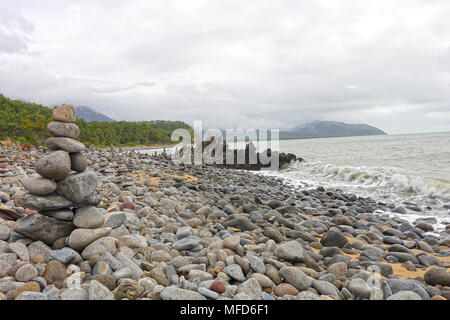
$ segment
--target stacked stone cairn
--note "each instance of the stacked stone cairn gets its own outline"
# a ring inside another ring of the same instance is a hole
[[[17,221],[15,231],[34,240],[40,240],[51,247],[58,239],[62,239],[68,236],[77,228],[96,227],[103,224],[103,220],[94,225],[83,222],[94,219],[101,220],[102,214],[93,205],[97,204],[101,199],[100,195],[96,192],[98,180],[95,172],[86,171],[89,162],[82,152],[85,148],[84,144],[76,140],[80,133],[79,127],[74,123],[76,119],[76,112],[74,107],[70,105],[64,105],[53,110],[52,118],[53,122],[48,124],[48,129],[52,136],[45,143],[52,152],[39,160],[36,164],[35,169],[39,176],[28,176],[22,179],[21,183],[29,193],[22,196],[19,201],[23,206],[37,211],[39,213],[30,215]]]
[[[75,124],[76,116],[75,108],[70,105],[64,105],[53,110],[52,118],[53,122],[48,124],[48,130],[52,136],[45,142],[51,153],[42,157],[35,165],[35,170],[39,175],[24,176],[20,181],[28,192],[20,196],[19,201],[22,206],[36,212],[16,221],[14,230],[17,234],[33,240],[35,244],[41,243],[42,260],[33,263],[47,262],[44,278],[51,279],[55,270],[59,270],[66,275],[66,265],[70,263],[77,263],[90,258],[92,253],[89,245],[96,240],[102,238],[107,240],[112,229],[104,227],[106,210],[95,207],[101,200],[101,195],[97,192],[98,178],[94,171],[87,171],[88,161],[83,152],[85,148],[84,144],[76,140],[80,133],[79,127]],[[62,288],[63,283],[49,281],[58,288]],[[32,257],[39,260],[39,255]],[[61,282],[66,276],[60,278]]]
[[[0,151],[0,173],[5,173],[8,171],[7,169],[8,164],[9,166],[9,162],[6,154],[1,152],[1,148]]]

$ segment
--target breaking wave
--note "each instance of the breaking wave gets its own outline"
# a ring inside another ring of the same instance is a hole
[[[387,189],[394,193],[399,193],[405,196],[416,196],[427,197],[433,199],[437,198],[446,201],[450,201],[450,181],[443,179],[429,178],[400,173],[394,169],[378,167],[360,167],[344,166],[329,164],[303,162],[293,164],[281,175],[288,178],[302,180],[310,182],[313,181],[317,184],[332,184],[337,187],[354,186],[358,186],[386,190]]]

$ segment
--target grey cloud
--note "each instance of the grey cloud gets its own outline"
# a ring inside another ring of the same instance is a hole
[[[203,120],[205,126],[222,127],[291,127],[317,119],[369,123],[391,133],[450,130],[450,20],[450,3],[444,0],[432,1],[409,0],[287,1],[214,1],[191,0],[187,6],[174,1],[93,1],[17,0],[0,15],[0,85],[4,94],[50,105],[66,102],[91,106],[115,119],[133,120],[152,119]],[[79,25],[72,25],[64,12],[79,12]]]
[[[7,53],[23,53],[28,51],[28,47],[26,43],[18,37],[10,36],[4,34],[0,34],[0,52]]]

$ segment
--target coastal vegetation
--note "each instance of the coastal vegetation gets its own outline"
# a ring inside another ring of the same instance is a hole
[[[185,123],[180,121],[165,121],[161,120],[137,122],[118,121],[114,122],[100,122],[96,121],[88,122],[83,119],[78,119],[76,123],[80,128],[81,134],[79,139],[88,146],[93,145],[99,147],[116,146],[141,146],[164,145],[172,144],[171,139],[171,135],[174,130],[180,128],[186,129],[192,131],[191,127]],[[50,136],[47,130],[47,125],[51,120],[52,108],[33,103],[9,99],[0,94],[0,141],[9,141],[23,143],[38,146],[44,145],[46,139]]]

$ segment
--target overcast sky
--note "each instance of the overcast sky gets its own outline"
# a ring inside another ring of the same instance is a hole
[[[246,0],[157,0],[97,0],[93,1],[53,0],[0,0],[0,92],[7,96],[52,106],[67,103],[90,106],[117,120],[137,121],[159,119],[191,121],[203,120],[205,126],[224,128],[287,128],[317,119],[372,124],[390,133],[450,131],[450,0]]]

